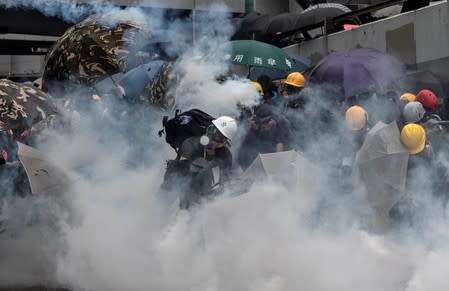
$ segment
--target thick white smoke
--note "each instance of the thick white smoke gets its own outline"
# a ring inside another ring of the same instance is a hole
[[[69,23],[75,23],[80,21],[89,15],[99,13],[104,13],[113,10],[118,9],[117,7],[105,1],[99,0],[88,1],[88,4],[80,4],[81,1],[69,0],[54,0],[50,1],[42,0],[0,0],[0,7],[8,8],[29,9],[35,9],[47,16],[52,17],[57,17]]]
[[[199,12],[195,18],[196,24],[194,28],[194,46],[186,46],[186,43],[179,42],[179,35],[185,30],[177,23],[171,26],[170,36],[172,40],[170,49],[180,55],[177,61],[174,73],[180,76],[179,82],[176,83],[173,89],[177,107],[181,109],[200,107],[214,115],[225,114],[238,115],[237,104],[250,107],[256,105],[260,98],[256,90],[246,79],[236,78],[222,82],[218,80],[228,74],[230,64],[224,63],[224,57],[229,51],[228,41],[234,32],[235,28],[230,21],[230,13],[226,13],[226,6],[216,5],[209,9],[220,12],[211,13]]]
[[[46,144],[45,149],[56,163],[68,170],[75,182],[69,196],[71,217],[62,216],[52,229],[45,232],[31,226],[14,235],[0,234],[0,285],[43,284],[62,286],[75,290],[268,290],[393,290],[448,290],[445,276],[448,254],[445,244],[449,241],[443,215],[424,218],[425,231],[411,229],[379,235],[372,233],[363,216],[366,210],[360,205],[362,198],[340,193],[326,178],[327,171],[319,171],[314,179],[321,187],[287,188],[267,180],[255,184],[247,193],[237,196],[226,193],[188,211],[177,212],[177,202],[159,191],[167,159],[173,158],[174,154],[164,140],[157,137],[162,113],[149,109],[149,122],[124,125],[120,133],[114,128],[98,128],[98,111],[91,113],[81,112],[83,126],[79,132],[70,138],[61,136]],[[224,15],[212,13],[205,15],[193,48],[181,41],[170,48],[175,52],[184,51],[175,66],[180,78],[174,89],[177,104],[182,109],[197,107],[213,114],[237,113],[236,102],[249,105],[256,103],[256,93],[247,80],[235,80],[219,83],[216,78],[227,72],[227,65],[218,60],[212,63],[205,60],[210,52],[225,51],[222,45],[233,32]],[[148,143],[143,144],[144,157],[139,167],[129,166],[130,153],[135,145],[127,141],[126,128],[140,132]],[[336,140],[318,139],[314,149],[321,160],[332,159],[337,145]],[[186,29],[180,22],[170,26],[173,36]],[[436,208],[428,204],[430,214]]]

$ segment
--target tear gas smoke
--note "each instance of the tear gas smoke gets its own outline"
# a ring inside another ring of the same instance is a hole
[[[92,14],[103,14],[121,10],[120,7],[113,5],[108,2],[100,0],[96,0],[90,1],[86,4],[81,4],[74,0],[54,0],[50,1],[40,0],[0,0],[0,7],[11,9],[9,8],[26,9],[35,9],[37,10],[46,16],[53,17],[57,17],[69,23],[75,23],[80,21]],[[135,12],[136,8],[131,7],[123,10],[125,12],[120,19],[115,19],[120,21],[131,20],[139,21],[138,20],[131,17],[138,15]],[[115,20],[111,19],[109,20],[113,21]]]
[[[288,187],[270,180],[254,184],[247,193],[237,196],[226,193],[190,210],[177,212],[177,204],[159,191],[166,160],[175,156],[168,145],[157,137],[162,113],[150,108],[144,109],[141,116],[133,116],[133,122],[126,122],[114,115],[103,115],[101,106],[82,113],[80,130],[71,137],[58,135],[42,146],[55,162],[70,173],[75,182],[70,192],[64,194],[70,202],[71,218],[55,209],[60,219],[47,224],[54,228],[42,230],[42,225],[27,225],[12,235],[10,231],[0,234],[0,286],[42,284],[70,287],[74,290],[118,290],[135,289],[158,290],[399,290],[447,290],[445,275],[448,237],[446,215],[422,216],[419,228],[407,227],[381,235],[374,234],[367,218],[370,210],[358,188],[352,192],[336,186],[326,170],[320,170],[313,181],[320,186]],[[219,83],[215,78],[225,72],[228,66],[220,62],[207,63],[202,59],[212,50],[216,50],[231,32],[222,16],[211,13],[206,16],[208,26],[216,37],[199,37],[194,48],[184,51],[177,63],[179,81],[174,89],[177,104],[184,109],[193,106],[218,115],[225,112],[237,113],[236,101],[250,106],[255,101],[255,92],[245,80],[235,80]],[[304,154],[317,165],[333,160],[342,150],[337,138],[331,139],[329,134],[315,134]],[[438,209],[428,197],[425,183],[417,183],[416,193],[421,194],[424,215]],[[334,131],[343,132],[342,114],[335,116]],[[20,217],[22,213],[14,207],[12,215]],[[313,97],[317,100],[330,98],[325,94]],[[184,49],[187,44],[180,44],[172,50]],[[47,203],[44,209],[54,209],[53,203]],[[322,107],[329,110],[329,104],[323,101]],[[137,160],[137,165],[129,160]]]
[[[214,116],[225,114],[238,115],[237,104],[250,107],[256,105],[260,98],[255,90],[246,79],[229,80],[222,82],[218,80],[229,72],[229,64],[225,63],[223,57],[229,49],[226,44],[235,31],[229,20],[231,16],[222,5],[216,5],[210,9],[220,13],[200,13],[196,18],[194,46],[186,46],[186,43],[180,43],[174,40],[171,49],[179,56],[174,73],[181,77],[173,90],[177,106],[183,109],[195,107],[201,107]],[[171,38],[178,37],[180,29],[178,24],[173,26],[174,32]]]

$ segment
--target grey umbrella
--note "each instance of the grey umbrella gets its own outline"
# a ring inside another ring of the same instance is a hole
[[[367,198],[370,205],[377,213],[386,214],[401,198],[406,192],[405,187],[408,163],[409,153],[407,149],[403,146],[400,140],[400,133],[396,121],[389,124],[378,123],[369,131],[361,148],[356,155],[355,166],[356,173],[365,187],[367,192]]]
[[[45,154],[33,148],[18,142],[18,156],[26,171],[30,184],[32,194],[57,195],[68,189],[71,180],[68,177],[63,171],[53,164]]]
[[[331,17],[331,18],[347,13],[351,12],[351,9],[341,4],[333,3],[321,3],[323,4],[318,4],[311,6],[302,12],[297,19],[295,25],[296,28],[301,28],[317,24],[325,20],[326,18]]]
[[[316,187],[316,177],[319,177],[318,170],[319,169],[301,155],[295,151],[286,151],[284,152],[278,152],[274,153],[260,154],[246,170],[241,177],[244,179],[248,179],[253,181],[262,180],[277,181],[290,186],[299,187],[306,187],[310,190],[311,187]]]

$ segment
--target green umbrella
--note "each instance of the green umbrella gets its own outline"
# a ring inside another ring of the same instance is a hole
[[[294,71],[299,70],[294,60],[284,51],[282,49],[272,45],[253,40],[238,40],[229,42],[229,53],[225,55],[225,60],[237,65],[245,65],[251,67],[260,67],[288,71]]]

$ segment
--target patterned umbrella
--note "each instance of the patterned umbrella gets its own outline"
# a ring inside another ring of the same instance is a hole
[[[52,81],[59,81],[68,80],[76,84],[91,86],[106,76],[112,75],[129,69],[136,66],[141,63],[145,63],[151,60],[151,55],[148,51],[148,45],[151,41],[153,35],[149,28],[140,26],[133,23],[125,22],[114,25],[109,25],[107,21],[107,15],[94,15],[75,25],[68,29],[60,39],[55,44],[46,56],[43,78],[43,87],[46,89]]]
[[[173,96],[169,94],[169,89],[171,85],[175,82],[177,77],[174,72],[174,62],[167,62],[162,65],[150,83],[144,88],[144,92],[145,98],[153,104],[162,107],[160,108],[168,109],[173,107],[175,101]]]
[[[30,128],[31,126],[53,114],[57,113],[56,107],[53,103],[50,96],[37,88],[23,84],[18,83],[5,79],[0,79],[0,124],[4,127],[11,129],[22,130]]]

